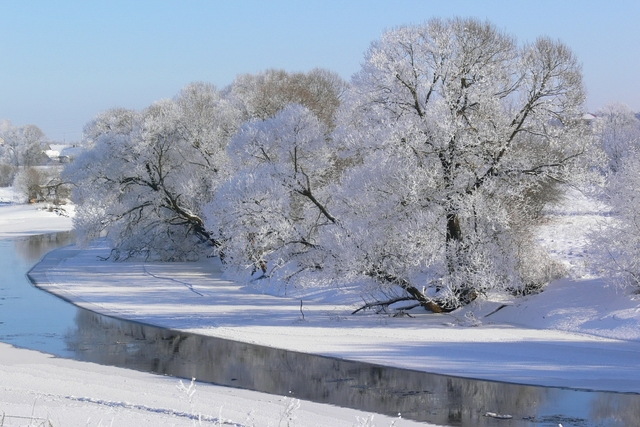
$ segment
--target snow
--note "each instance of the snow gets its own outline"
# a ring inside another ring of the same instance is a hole
[[[14,192],[11,188],[6,188],[0,187],[0,239],[58,232],[72,229],[72,219],[74,208],[72,205],[62,207],[68,216],[63,216],[51,209],[49,205],[44,203],[32,204],[16,204],[20,199],[19,195]]]
[[[20,426],[136,426],[181,426],[200,425],[198,419],[203,420],[202,425],[218,425],[218,420],[232,425],[264,426],[287,425],[286,410],[292,400],[284,397],[200,383],[196,383],[191,399],[186,391],[180,389],[180,381],[173,378],[95,364],[57,358],[33,351],[18,349],[0,342],[0,425],[5,427]],[[357,411],[309,402],[301,402],[300,407],[292,414],[295,418],[293,425],[310,426],[349,426],[358,425],[357,419],[371,416]],[[390,425],[394,420],[376,414],[374,421],[380,426]],[[424,425],[403,419],[400,426]],[[182,382],[184,388],[189,389],[189,382]]]
[[[169,264],[135,261],[115,263],[102,261],[110,252],[105,246],[97,244],[84,250],[68,249],[49,259],[45,270],[34,275],[39,286],[91,310],[136,321],[208,335],[298,351],[445,374],[529,384],[631,392],[640,392],[640,318],[637,300],[614,288],[605,286],[601,279],[556,281],[542,294],[514,300],[484,301],[450,314],[436,315],[421,311],[411,311],[412,318],[374,315],[350,315],[358,303],[357,294],[327,292],[295,297],[280,297],[261,293],[260,289],[241,285],[224,279],[219,261],[205,260],[195,263],[173,263]],[[338,301],[350,298],[351,305]],[[300,310],[301,299],[304,319]]]
[[[77,146],[72,144],[50,144],[51,154],[48,154],[50,158],[56,158],[62,156],[67,156],[74,157],[78,155],[78,154],[82,152],[82,147]]]
[[[450,314],[432,314],[414,310],[405,318],[368,313],[355,315],[349,314],[360,301],[355,292],[287,290],[287,297],[263,293],[260,287],[242,286],[225,278],[219,262],[210,258],[195,263],[107,262],[99,260],[109,252],[100,242],[86,248],[68,247],[51,253],[33,274],[40,286],[91,310],[160,326],[270,346],[439,373],[528,384],[640,393],[640,297],[612,286],[588,268],[585,235],[591,225],[607,221],[607,210],[577,192],[562,206],[553,211],[539,237],[551,254],[568,267],[569,277],[553,282],[543,293],[522,298],[490,297]],[[58,417],[92,417],[91,425],[114,420],[114,425],[143,425],[147,421],[169,416],[179,426],[191,422],[188,402],[180,399],[176,380],[131,371],[59,359],[2,345],[0,350],[0,401],[12,402],[0,411],[30,415],[32,407]],[[276,425],[286,403],[279,397],[199,384],[196,399],[215,403],[202,409],[209,417],[218,417],[216,405],[223,406],[222,416],[244,423],[249,409],[255,408],[256,425]],[[356,412],[302,401],[296,425],[357,425]],[[0,230],[7,235],[14,206],[0,206]],[[53,218],[38,210],[39,220],[32,225],[41,230]],[[377,425],[390,425],[391,419],[376,416]],[[71,425],[79,422],[65,421],[53,425]],[[395,425],[410,425],[410,421],[402,420]],[[267,289],[278,290],[277,283]]]
[[[372,414],[354,410],[272,395],[196,382],[190,399],[186,389],[190,386],[188,382],[182,384],[174,378],[90,363],[63,359],[31,350],[19,349],[0,342],[0,426],[6,427],[51,425],[55,427],[64,426],[117,426],[121,427],[217,425],[221,422],[230,425],[265,426],[289,425],[296,426],[345,426],[369,425],[388,426],[395,422],[400,427],[426,424],[404,420],[400,421],[378,414],[371,420]],[[0,188],[0,239],[69,230],[71,226],[71,219],[53,214],[39,206],[10,204],[15,199],[12,190]],[[295,408],[296,402],[300,407],[287,413],[287,407]]]

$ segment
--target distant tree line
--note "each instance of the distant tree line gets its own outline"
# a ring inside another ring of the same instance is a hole
[[[55,204],[62,204],[70,195],[70,185],[62,182],[60,176],[62,169],[62,165],[51,165],[50,158],[44,153],[49,147],[49,142],[43,131],[36,125],[15,126],[7,119],[0,121],[0,187],[14,186],[25,200],[31,202],[51,202]]]

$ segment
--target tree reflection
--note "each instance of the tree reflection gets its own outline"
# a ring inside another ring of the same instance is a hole
[[[607,394],[599,393],[592,404],[591,417],[595,420],[611,426],[633,426],[638,425],[640,418],[640,406],[639,402],[640,398],[637,394]]]
[[[30,264],[35,263],[47,253],[56,248],[73,243],[75,237],[72,231],[63,232],[39,235],[14,240],[14,249],[19,258],[25,260]]]
[[[103,316],[81,309],[76,317],[77,329],[66,336],[67,345],[80,359],[105,364],[125,367],[214,383],[343,406],[395,416],[400,412],[403,417],[440,424],[467,426],[493,426],[500,421],[484,416],[486,412],[508,413],[521,420],[528,416],[535,416],[537,407],[556,396],[558,390],[457,378],[346,361],[168,330]]]

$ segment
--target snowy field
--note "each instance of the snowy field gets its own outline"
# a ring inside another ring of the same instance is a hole
[[[411,317],[393,317],[368,313],[353,316],[349,314],[360,302],[356,293],[339,295],[330,291],[311,293],[288,288],[286,297],[275,296],[225,280],[219,264],[212,260],[190,263],[103,262],[98,258],[109,253],[103,246],[53,253],[50,266],[36,274],[42,287],[91,310],[156,325],[276,347],[433,372],[518,383],[640,393],[640,299],[608,285],[591,272],[585,261],[585,230],[607,219],[606,210],[575,193],[563,207],[555,210],[540,237],[552,254],[567,265],[571,277],[554,282],[541,294],[518,299],[490,298],[450,314],[430,314],[420,311],[411,311]],[[177,380],[118,369],[58,359],[1,345],[0,402],[12,401],[4,412],[28,416],[32,409],[44,418],[45,407],[56,425],[107,425],[117,418],[113,425],[152,425],[156,417],[170,416],[176,425],[189,425],[189,403],[176,387]],[[196,402],[209,417],[218,417],[217,407],[222,406],[222,416],[247,425],[279,425],[286,403],[276,397],[197,384]],[[358,425],[357,412],[303,402],[295,425]],[[3,236],[11,235],[6,229],[17,206],[2,206],[0,212]],[[42,219],[28,222],[34,227],[57,229],[53,218],[40,213]],[[72,414],[84,423],[54,421]],[[375,425],[390,425],[392,420],[376,416]],[[257,421],[246,423],[247,413],[252,407]],[[3,425],[27,425],[17,419]],[[406,420],[400,420],[397,426],[412,425]]]
[[[34,204],[30,205],[18,204],[19,198],[11,188],[6,188],[0,187],[0,238],[4,239],[8,238],[57,232],[69,230],[73,227],[71,218],[75,208],[71,205],[64,207],[67,216],[62,216],[49,210],[48,204]]]
[[[57,358],[33,351],[18,349],[0,342],[0,423],[3,427],[20,426],[103,426],[142,427],[203,425],[208,426],[228,425],[247,426],[360,426],[359,418],[365,422],[371,416],[357,411],[309,402],[299,402],[288,398],[206,384],[197,383],[189,391],[190,383],[167,377],[118,368]],[[373,420],[377,426],[389,426],[395,420],[376,414]],[[396,426],[425,425],[402,419]]]

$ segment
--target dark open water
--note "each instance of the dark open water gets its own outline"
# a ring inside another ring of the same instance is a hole
[[[72,236],[66,232],[61,234],[0,241],[0,341],[69,358],[198,380],[358,409],[364,412],[375,412],[443,425],[460,426],[548,426],[611,427],[640,425],[640,395],[578,391],[568,389],[525,386],[444,376],[332,359],[163,329],[107,317],[79,308],[33,286],[25,274],[50,250],[70,243]],[[487,412],[512,415],[511,419],[503,420],[485,416]]]

